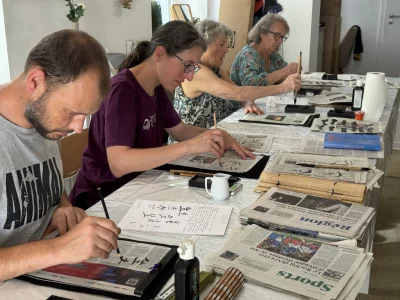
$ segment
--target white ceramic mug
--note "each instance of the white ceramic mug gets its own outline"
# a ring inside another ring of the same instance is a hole
[[[217,173],[212,177],[206,177],[205,180],[205,188],[208,194],[213,197],[213,199],[217,201],[221,201],[227,199],[229,196],[229,185],[228,178],[231,176],[226,174],[221,173]],[[211,194],[207,187],[207,184],[210,179],[212,181],[211,190]]]

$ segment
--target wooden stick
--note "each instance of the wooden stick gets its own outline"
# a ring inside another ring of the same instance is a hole
[[[214,115],[214,128],[216,131],[217,127],[216,114],[215,111],[213,117]],[[219,159],[218,157],[218,163],[221,168],[221,166],[220,157]]]
[[[297,74],[299,75],[301,74],[302,64],[302,53],[300,50],[300,54],[298,60],[298,65]],[[297,90],[295,90],[294,93],[294,103],[296,106],[297,96]]]
[[[171,173],[175,175],[187,176],[202,175],[209,176],[213,176],[214,174],[215,173],[199,172],[193,171],[179,170],[171,169],[170,172]]]

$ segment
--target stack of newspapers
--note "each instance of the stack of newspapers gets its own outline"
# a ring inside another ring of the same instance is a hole
[[[362,248],[350,247],[341,247],[323,243],[313,238],[282,232],[272,231],[253,224],[232,235],[222,249],[206,260],[206,265],[210,268],[214,268],[217,273],[222,273],[230,267],[235,267],[243,273],[247,281],[289,294],[308,299],[329,300],[355,299],[363,283],[368,269],[373,259],[371,253],[365,253]]]
[[[244,209],[240,213],[240,220],[243,225],[256,224],[264,228],[309,236],[329,241],[339,241],[352,239],[356,240],[359,246],[364,245],[367,238],[367,234],[375,214],[375,209],[370,207],[366,207],[360,204],[343,202],[328,198],[324,198],[275,188],[271,189],[250,206]]]

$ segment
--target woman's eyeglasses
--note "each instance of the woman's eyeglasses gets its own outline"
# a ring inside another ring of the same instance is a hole
[[[200,66],[198,65],[190,64],[185,61],[177,55],[173,55],[177,58],[184,64],[184,73],[190,73],[194,71],[195,74],[200,68]]]
[[[276,41],[279,41],[277,40],[282,39],[282,42],[285,42],[287,40],[287,36],[282,36],[279,32],[275,32],[271,31],[268,30],[269,33],[273,34]]]

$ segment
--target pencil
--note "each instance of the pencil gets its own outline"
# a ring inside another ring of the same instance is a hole
[[[216,114],[215,111],[213,117],[214,115],[214,128],[216,131],[217,127]],[[221,166],[220,157],[219,159],[218,157],[218,161],[220,168]]]
[[[299,56],[298,61],[298,65],[297,74],[301,75],[302,63],[302,54],[301,50]],[[295,90],[294,93],[294,103],[296,106],[297,96],[297,90]]]
[[[103,209],[107,219],[110,219],[107,208],[105,202],[102,192],[100,187],[98,187],[98,193],[100,197],[100,199],[102,203]],[[120,251],[118,246],[116,251],[119,257],[121,257]]]

